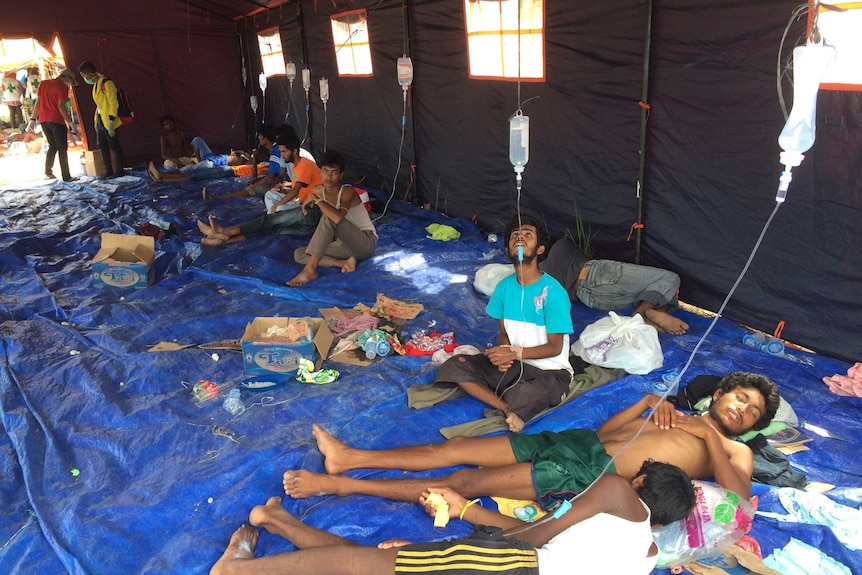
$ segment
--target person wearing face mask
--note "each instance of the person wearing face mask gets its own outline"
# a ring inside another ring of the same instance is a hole
[[[78,70],[85,82],[92,86],[92,95],[96,108],[94,119],[98,145],[106,171],[106,178],[120,177],[124,175],[123,160],[123,152],[119,141],[118,130],[122,123],[118,116],[119,103],[117,95],[117,88],[114,82],[98,71],[93,62],[85,61],[79,65]],[[112,162],[111,152],[115,154]]]

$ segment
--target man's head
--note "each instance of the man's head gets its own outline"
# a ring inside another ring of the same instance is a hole
[[[276,141],[279,147],[283,159],[288,162],[295,162],[298,160],[300,143],[299,138],[293,133],[282,133],[277,136]]]
[[[517,261],[517,245],[523,245],[524,262],[534,258],[541,262],[546,256],[550,243],[550,239],[541,221],[529,215],[519,215],[511,219],[507,225],[504,233],[506,253],[513,262]]]
[[[260,144],[266,146],[270,146],[275,143],[276,137],[274,128],[269,125],[262,125],[258,127],[258,140]]]
[[[68,69],[63,69],[57,76],[57,78],[64,82],[68,86],[77,86],[77,81],[73,71]]]
[[[86,83],[90,84],[94,83],[98,76],[98,71],[92,61],[84,61],[78,66],[78,71],[84,79]]]
[[[753,430],[763,429],[770,423],[778,408],[780,400],[778,388],[774,382],[762,375],[749,372],[732,372],[723,377],[712,399],[708,412],[711,419],[727,436],[734,436]]]
[[[667,525],[684,518],[690,513],[695,504],[695,492],[689,476],[679,467],[665,463],[646,460],[632,481],[632,485],[638,493],[638,497],[650,508],[650,519],[653,526]]]
[[[345,169],[345,158],[338,152],[333,150],[329,150],[323,154],[320,163],[320,171],[322,183],[326,186],[340,183],[342,177]]]
[[[160,118],[160,122],[164,130],[169,132],[175,130],[175,121],[173,117],[169,114],[165,114]]]

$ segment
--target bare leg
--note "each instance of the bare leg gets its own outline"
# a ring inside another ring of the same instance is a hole
[[[472,397],[486,404],[507,414],[509,413],[509,408],[507,403],[499,397],[490,389],[486,385],[474,382],[456,382],[459,387],[466,393]]]
[[[363,450],[351,448],[314,423],[312,432],[317,440],[318,448],[325,457],[325,469],[328,474],[338,474],[348,470],[361,468],[374,469],[398,469],[410,471],[420,471],[457,465],[472,465],[484,467],[493,467],[513,464],[517,463],[508,436],[499,436],[475,438],[455,437],[442,443],[384,450]]]
[[[358,545],[351,541],[330,533],[314,528],[303,523],[283,508],[281,497],[272,497],[263,505],[259,505],[253,508],[249,516],[249,522],[256,527],[262,527],[272,534],[280,536],[288,540],[300,549],[338,545],[353,546]]]
[[[317,269],[319,262],[319,258],[311,255],[309,260],[301,271],[292,279],[285,284],[292,287],[298,287],[306,284],[318,278],[319,277]]]
[[[467,498],[492,495],[516,499],[534,499],[536,495],[532,482],[531,471],[532,463],[517,463],[507,466],[472,469],[463,469],[445,477],[435,478],[419,478],[384,480],[362,480],[339,475],[318,474],[302,470],[290,470],[285,472],[283,481],[286,494],[296,499],[327,494],[341,496],[361,494],[414,503],[430,486],[449,487]]]
[[[688,324],[668,313],[665,309],[657,307],[656,305],[649,302],[640,302],[633,314],[640,314],[646,322],[654,327],[661,333],[667,333],[675,335],[684,335],[689,328]]]
[[[255,559],[252,554],[245,551],[244,546],[253,550],[258,538],[257,532],[244,524],[233,535],[224,555],[212,568],[209,575],[283,575],[288,574],[317,575],[377,575],[394,573],[398,548],[380,549],[372,547],[340,545],[310,548],[290,553],[284,553]]]

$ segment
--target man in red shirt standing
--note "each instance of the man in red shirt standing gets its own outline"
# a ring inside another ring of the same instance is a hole
[[[45,80],[40,84],[35,117],[40,123],[49,147],[46,155],[45,166],[45,172],[46,178],[54,179],[53,170],[55,155],[59,155],[60,168],[63,181],[73,181],[69,169],[67,150],[67,129],[74,131],[74,126],[67,105],[69,101],[69,88],[77,84],[74,73],[67,69],[62,71],[56,78]]]

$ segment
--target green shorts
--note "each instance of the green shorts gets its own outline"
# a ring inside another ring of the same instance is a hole
[[[579,493],[596,479],[611,459],[594,431],[582,429],[576,429],[559,432],[544,431],[538,434],[509,433],[509,437],[516,460],[520,463],[532,462],[532,479],[538,502],[545,509],[552,509],[562,500],[568,499]],[[607,472],[616,472],[616,467],[611,463]]]
[[[395,574],[400,575],[420,573],[431,573],[441,575],[477,575],[481,573],[493,573],[497,575],[539,575],[536,549],[528,543],[516,540],[507,540],[500,537],[488,538],[475,534],[466,538],[427,543],[412,544],[400,548],[396,559]]]

